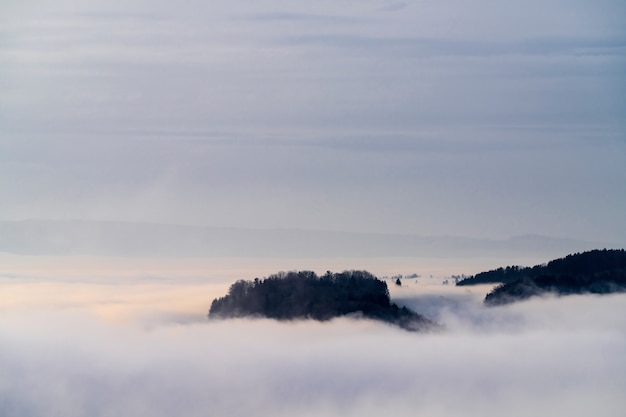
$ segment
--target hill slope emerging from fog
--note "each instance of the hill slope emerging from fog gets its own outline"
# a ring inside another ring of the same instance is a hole
[[[589,275],[610,270],[626,268],[626,253],[623,249],[619,250],[605,250],[593,250],[566,256],[566,257],[553,260],[545,264],[540,264],[533,267],[512,266],[502,267],[490,271],[482,272],[459,281],[456,285],[461,286],[495,283],[509,283],[523,279],[531,279],[543,275],[572,274],[584,274]]]
[[[405,307],[401,308],[390,302],[387,284],[366,271],[345,271],[341,273],[327,273],[320,277],[310,271],[301,271],[275,274],[261,280],[257,278],[253,281],[238,281],[231,286],[227,295],[213,300],[209,313],[209,319],[221,318],[262,317],[280,320],[309,319],[324,321],[337,317],[349,315],[361,316],[365,318],[383,321],[411,331],[424,331],[439,328],[437,324],[410,310]]]
[[[604,249],[575,254],[551,261],[545,265],[539,265],[532,268],[515,268],[509,267],[483,273],[482,278],[501,276],[507,280],[488,294],[485,299],[485,303],[489,305],[496,305],[505,304],[526,299],[534,296],[546,294],[564,295],[579,294],[606,294],[618,292],[626,292],[626,250],[608,250]],[[475,278],[482,275],[467,279],[470,283],[484,283],[480,280],[476,282]],[[461,281],[458,285],[470,285]]]

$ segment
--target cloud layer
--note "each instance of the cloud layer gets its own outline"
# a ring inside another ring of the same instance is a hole
[[[626,182],[624,138],[624,4],[619,1],[536,1],[501,4],[489,0],[409,3],[373,0],[317,3],[313,6],[275,1],[188,2],[184,8],[163,1],[83,2],[64,0],[49,6],[30,1],[5,1],[0,7],[0,127],[0,191],[4,197],[0,220],[69,219],[141,221],[216,226],[334,230],[501,238],[530,233],[625,244],[626,226],[620,208],[626,204],[622,185]]]
[[[155,319],[138,316],[127,322],[103,321],[83,307],[42,304],[40,308],[4,310],[0,316],[2,382],[0,388],[2,416],[162,416],[181,415],[336,416],[414,415],[421,413],[436,416],[486,416],[544,414],[585,416],[595,412],[606,416],[621,416],[626,405],[623,394],[626,383],[623,353],[626,346],[624,296],[540,299],[511,306],[485,309],[479,302],[484,292],[412,285],[393,289],[393,297],[449,325],[445,334],[417,335],[375,322],[341,319],[323,324],[312,322],[277,323],[267,320],[177,323],[168,318]]]

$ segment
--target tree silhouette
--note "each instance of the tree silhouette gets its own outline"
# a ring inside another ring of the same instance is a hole
[[[264,317],[280,320],[309,319],[324,321],[335,317],[358,313],[366,318],[380,320],[397,325],[408,330],[425,330],[434,329],[439,326],[405,307],[401,308],[391,303],[387,284],[366,271],[346,271],[339,273],[328,272],[319,278],[313,271],[301,271],[297,272],[280,272],[263,279],[256,278],[252,281],[238,281],[231,285],[227,295],[213,300],[209,312],[209,318]]]
[[[603,294],[626,291],[626,252],[622,250],[608,250],[604,249],[575,254],[551,261],[546,265],[531,268],[536,275],[526,275],[519,279],[504,283],[491,291],[485,298],[485,303],[489,305],[500,305],[548,293],[559,295],[584,294],[586,293]]]
[[[616,250],[593,250],[581,253],[572,254],[565,257],[553,260],[545,264],[540,264],[533,267],[509,266],[479,273],[473,276],[458,281],[456,285],[460,286],[490,283],[510,283],[524,279],[532,279],[542,275],[554,275],[565,274],[576,275],[583,274],[590,275],[605,271],[621,269],[626,269],[626,253],[624,249]]]

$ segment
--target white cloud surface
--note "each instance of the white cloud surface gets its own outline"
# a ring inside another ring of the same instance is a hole
[[[578,296],[559,299],[539,299],[506,307],[486,308],[479,303],[484,292],[457,288],[408,286],[392,289],[395,297],[448,325],[444,334],[413,334],[375,322],[341,319],[322,324],[315,322],[278,323],[268,320],[176,323],[167,317],[146,319],[145,314],[125,322],[102,320],[83,305],[65,305],[61,296],[55,306],[43,301],[40,307],[4,309],[0,318],[2,381],[0,385],[0,409],[2,416],[164,416],[179,415],[336,416],[413,415],[422,413],[435,416],[524,416],[532,414],[621,416],[626,406],[623,394],[626,384],[623,354],[626,349],[624,295],[600,297]],[[146,281],[144,291],[149,295],[153,285]],[[151,304],[148,308],[157,312],[160,307]]]

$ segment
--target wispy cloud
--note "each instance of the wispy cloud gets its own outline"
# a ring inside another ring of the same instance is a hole
[[[270,228],[340,229],[502,237],[528,233],[624,242],[624,221],[618,208],[624,206],[624,159],[623,82],[624,54],[623,5],[609,1],[498,4],[486,1],[406,4],[388,1],[318,1],[314,6],[265,0],[251,4],[238,2],[211,4],[194,0],[184,8],[157,0],[148,7],[141,1],[76,4],[66,0],[30,9],[27,2],[2,3],[0,54],[0,160],[3,219],[74,218],[133,221],[142,217],[154,222]]]
[[[312,13],[275,12],[273,13],[260,13],[252,15],[242,15],[243,18],[255,21],[280,22],[282,21],[291,22],[303,22],[317,24],[337,24],[342,25],[351,24],[366,23],[365,19],[353,16],[341,15],[328,15]]]
[[[481,41],[439,38],[378,37],[338,34],[333,35],[302,35],[285,38],[284,43],[302,46],[313,45],[349,51],[360,51],[374,53],[402,54],[415,58],[425,58],[449,56],[470,57],[519,56],[549,56],[553,57],[564,56],[621,56],[626,46],[626,39],[622,37],[592,38],[568,37],[536,38],[529,38],[525,40],[509,41]]]

